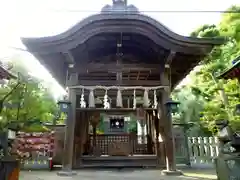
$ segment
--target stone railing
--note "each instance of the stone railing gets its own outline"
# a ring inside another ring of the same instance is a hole
[[[212,164],[214,160],[218,155],[219,154],[218,145],[218,141],[217,137],[189,137],[188,140],[189,147],[189,151],[190,159],[192,164]]]

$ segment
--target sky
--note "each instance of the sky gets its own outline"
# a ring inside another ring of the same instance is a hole
[[[104,5],[111,4],[111,0],[29,0],[0,0],[0,60],[7,60],[13,56],[18,57],[29,70],[29,73],[46,81],[56,96],[64,92],[47,71],[47,70],[40,65],[36,59],[27,52],[17,50],[12,47],[25,49],[20,40],[20,37],[38,37],[55,35],[65,31],[89,15],[99,12]],[[221,17],[221,13],[214,12],[173,12],[176,11],[221,11],[225,10],[232,5],[240,4],[239,0],[156,0],[128,0],[128,4],[133,4],[139,8],[139,10],[160,22],[176,33],[187,36],[196,28],[204,24],[217,24]],[[172,11],[168,13],[166,12],[155,12],[158,11]]]

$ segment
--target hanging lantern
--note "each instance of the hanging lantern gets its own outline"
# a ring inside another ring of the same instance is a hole
[[[89,93],[89,108],[95,108],[95,103],[94,92],[92,88]]]
[[[117,96],[117,104],[116,102],[117,107],[121,108],[122,106],[123,108],[122,97],[121,91],[122,90],[118,89]]]
[[[143,106],[147,108],[149,107],[149,102],[148,91],[146,88],[144,92],[144,98],[143,96],[144,101]]]

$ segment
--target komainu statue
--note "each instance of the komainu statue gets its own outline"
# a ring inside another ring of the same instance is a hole
[[[229,124],[229,120],[223,120],[215,122],[217,127],[218,127],[219,149],[219,154],[217,158],[215,160],[217,176],[218,176],[218,180],[225,180],[240,179],[240,171],[239,173],[240,167],[240,137],[238,133],[234,132]]]

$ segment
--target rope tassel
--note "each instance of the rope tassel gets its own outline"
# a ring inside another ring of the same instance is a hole
[[[136,97],[136,90],[134,88],[133,97],[133,107],[135,110],[137,106]]]
[[[108,100],[108,98],[107,89],[105,92],[103,103],[104,101],[104,109],[109,109],[110,107]]]
[[[92,88],[89,93],[89,108],[95,108],[95,101],[94,92]]]
[[[84,99],[84,89],[82,89],[82,92],[80,100],[80,107],[82,108],[86,108],[86,103]]]
[[[143,96],[144,101],[143,106],[146,108],[150,107],[149,106],[149,102],[148,91],[146,88],[144,92],[144,98]]]
[[[122,90],[118,89],[117,96],[117,102],[116,103],[117,107],[120,107],[120,109],[123,105],[122,100],[122,96],[121,91]]]

